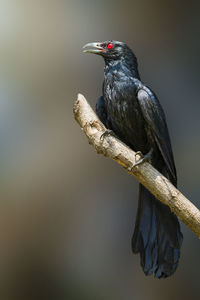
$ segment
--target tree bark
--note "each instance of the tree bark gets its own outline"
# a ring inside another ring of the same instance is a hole
[[[123,143],[117,138],[112,135],[106,135],[102,138],[102,134],[105,133],[106,129],[93,110],[83,95],[79,94],[77,99],[74,104],[74,117],[86,135],[91,145],[93,145],[97,152],[102,154],[107,157],[110,157],[123,167],[129,174],[133,176],[142,184],[159,200],[163,203],[169,206],[171,210],[200,238],[200,212],[178,189],[174,187],[172,183],[154,168],[151,164],[144,162],[137,166],[133,167],[138,160],[135,152]]]

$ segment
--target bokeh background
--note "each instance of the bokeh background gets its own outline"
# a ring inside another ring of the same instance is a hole
[[[103,60],[98,56],[82,54],[82,46],[88,42],[112,39],[127,42],[137,55],[142,79],[157,93],[166,113],[177,167],[180,190],[199,207],[200,191],[199,181],[200,171],[200,137],[199,133],[200,125],[199,113],[200,109],[199,89],[200,75],[200,36],[200,6],[198,1],[181,1],[135,0],[129,1],[113,0],[109,1],[85,0],[36,0],[32,1],[20,0],[0,0],[0,7],[0,159],[1,163],[0,240],[0,299],[52,299],[59,300],[70,299],[114,300],[199,299],[200,289],[199,283],[200,269],[200,243],[197,238],[185,225],[181,223],[184,236],[180,266],[173,277],[163,280],[157,280],[152,277],[145,277],[141,269],[138,256],[131,253],[131,238],[133,231],[137,206],[138,184],[119,165],[95,153],[73,118],[72,108],[78,92],[83,93],[93,107],[101,91],[103,76]]]

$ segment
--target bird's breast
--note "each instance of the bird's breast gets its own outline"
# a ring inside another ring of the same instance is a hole
[[[126,143],[136,150],[143,150],[147,143],[144,120],[141,111],[139,104],[137,100],[137,87],[131,82],[122,80],[118,80],[111,78],[114,80],[104,81],[104,96],[108,117],[109,122],[113,130],[117,135],[121,139]]]

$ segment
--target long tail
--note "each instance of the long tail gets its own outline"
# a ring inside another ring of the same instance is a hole
[[[139,202],[136,222],[135,229],[132,240],[132,249],[134,253],[140,253],[141,265],[145,274],[150,275],[154,273],[156,278],[165,278],[173,274],[177,268],[180,255],[180,249],[183,237],[181,232],[179,223],[177,217],[170,211],[169,207],[163,204],[154,197],[145,187],[140,184],[139,195]]]

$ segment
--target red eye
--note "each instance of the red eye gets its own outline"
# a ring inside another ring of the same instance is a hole
[[[107,47],[110,51],[113,47],[113,44],[111,43],[110,42],[107,46]]]

